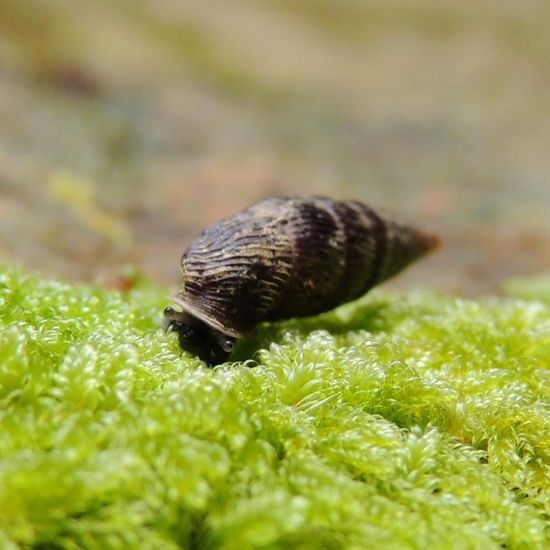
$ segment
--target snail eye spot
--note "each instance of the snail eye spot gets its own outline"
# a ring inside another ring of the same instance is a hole
[[[226,352],[231,352],[234,348],[234,342],[230,340],[225,340],[222,345],[222,349]]]

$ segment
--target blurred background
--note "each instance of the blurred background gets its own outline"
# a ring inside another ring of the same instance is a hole
[[[267,196],[319,194],[360,199],[388,209],[443,236],[444,248],[390,284],[395,287],[422,286],[474,295],[494,292],[507,277],[537,273],[550,268],[550,3],[545,0],[138,0],[0,0],[0,262],[14,262],[43,274],[99,282],[124,289],[127,266],[134,266],[161,284],[179,284],[179,257],[189,241],[208,224]]]

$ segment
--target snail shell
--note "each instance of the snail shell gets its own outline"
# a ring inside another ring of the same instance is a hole
[[[168,307],[165,312],[169,325],[179,333],[182,347],[192,349],[209,363],[226,360],[235,338],[247,337],[259,322],[315,315],[360,297],[374,286],[400,272],[409,264],[434,248],[438,241],[436,237],[405,225],[355,200],[341,201],[316,196],[307,198],[275,198],[262,201],[237,214],[208,227],[189,246],[182,258],[183,287],[173,299],[184,311],[179,313]]]

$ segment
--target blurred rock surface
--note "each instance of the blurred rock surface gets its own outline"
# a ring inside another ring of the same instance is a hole
[[[418,285],[476,295],[496,290],[503,278],[540,272],[550,267],[550,154],[550,38],[546,22],[550,20],[550,4],[542,0],[502,3],[422,0],[394,2],[271,0],[259,3],[248,0],[121,0],[91,2],[62,0],[54,2],[3,0],[0,11],[0,262],[16,261],[47,274],[72,278],[116,280],[129,264],[163,283],[178,284],[179,257],[188,242],[206,225],[267,196],[318,194],[358,198],[394,211],[443,235],[442,250],[389,285],[396,287]],[[86,182],[91,194],[86,206],[76,206],[70,183]],[[63,194],[50,184],[66,174]]]

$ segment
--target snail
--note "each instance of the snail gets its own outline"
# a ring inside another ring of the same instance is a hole
[[[227,360],[237,340],[250,334],[258,323],[319,314],[361,296],[377,284],[397,274],[412,262],[435,248],[438,242],[437,237],[406,225],[355,200],[339,201],[324,197],[315,196],[306,198],[272,198],[256,203],[243,211],[207,227],[189,246],[182,256],[183,287],[172,299],[183,311],[168,307],[164,311],[166,327],[178,333],[180,347],[197,355],[211,366]]]

